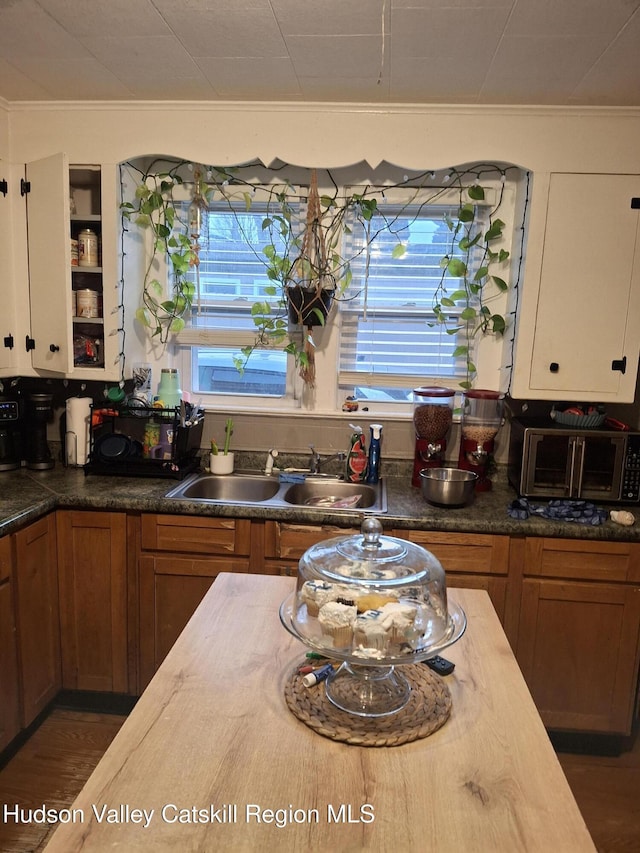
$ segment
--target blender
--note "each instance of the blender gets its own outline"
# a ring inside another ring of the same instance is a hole
[[[455,391],[447,388],[421,386],[413,390],[413,422],[416,436],[412,485],[419,488],[421,484],[420,471],[424,468],[438,468],[443,466],[446,448],[446,437],[452,423]]]
[[[495,438],[502,424],[503,418],[503,397],[499,392],[473,389],[463,392],[463,404],[461,420],[461,439],[458,468],[477,473],[476,491],[489,491],[493,487],[488,474],[493,455]]]

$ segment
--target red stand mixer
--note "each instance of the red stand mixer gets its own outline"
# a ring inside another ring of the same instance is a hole
[[[423,386],[413,389],[414,406],[413,411],[413,421],[416,435],[412,485],[418,488],[421,484],[420,469],[443,467],[446,448],[446,438],[452,423],[455,391],[445,388]]]
[[[473,389],[464,392],[461,422],[461,439],[458,468],[478,474],[475,491],[489,491],[493,487],[488,474],[493,455],[495,438],[503,422],[503,397],[499,392]]]

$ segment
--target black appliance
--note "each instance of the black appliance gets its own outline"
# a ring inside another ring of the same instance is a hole
[[[640,432],[605,429],[582,429],[552,424],[547,421],[531,421],[523,419],[512,419],[510,426],[510,443],[508,469],[508,479],[521,496],[556,499],[565,498],[624,504],[640,504]]]
[[[27,396],[25,418],[25,445],[24,452],[27,468],[37,470],[46,470],[54,467],[55,463],[47,442],[47,425],[52,417],[52,403],[53,395],[49,393],[32,393]]]
[[[19,404],[17,400],[0,397],[0,472],[14,470],[21,467],[22,427]]]

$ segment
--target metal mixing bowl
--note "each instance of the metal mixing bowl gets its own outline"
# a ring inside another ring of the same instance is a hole
[[[453,507],[465,506],[473,499],[475,486],[478,476],[474,472],[450,468],[425,468],[420,471],[421,487],[423,496],[427,502],[438,506]]]

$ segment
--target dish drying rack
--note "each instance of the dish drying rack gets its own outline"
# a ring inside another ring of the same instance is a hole
[[[186,415],[184,407],[160,408],[136,404],[129,406],[125,404],[117,406],[91,405],[89,460],[84,467],[85,473],[142,477],[170,478],[180,480],[200,468],[200,447],[204,422],[204,411],[193,407]],[[146,454],[145,441],[150,424],[171,427],[170,451],[165,458],[152,458]],[[129,440],[129,452],[124,456],[111,459],[100,455],[99,448],[102,437],[116,434],[124,436]]]

